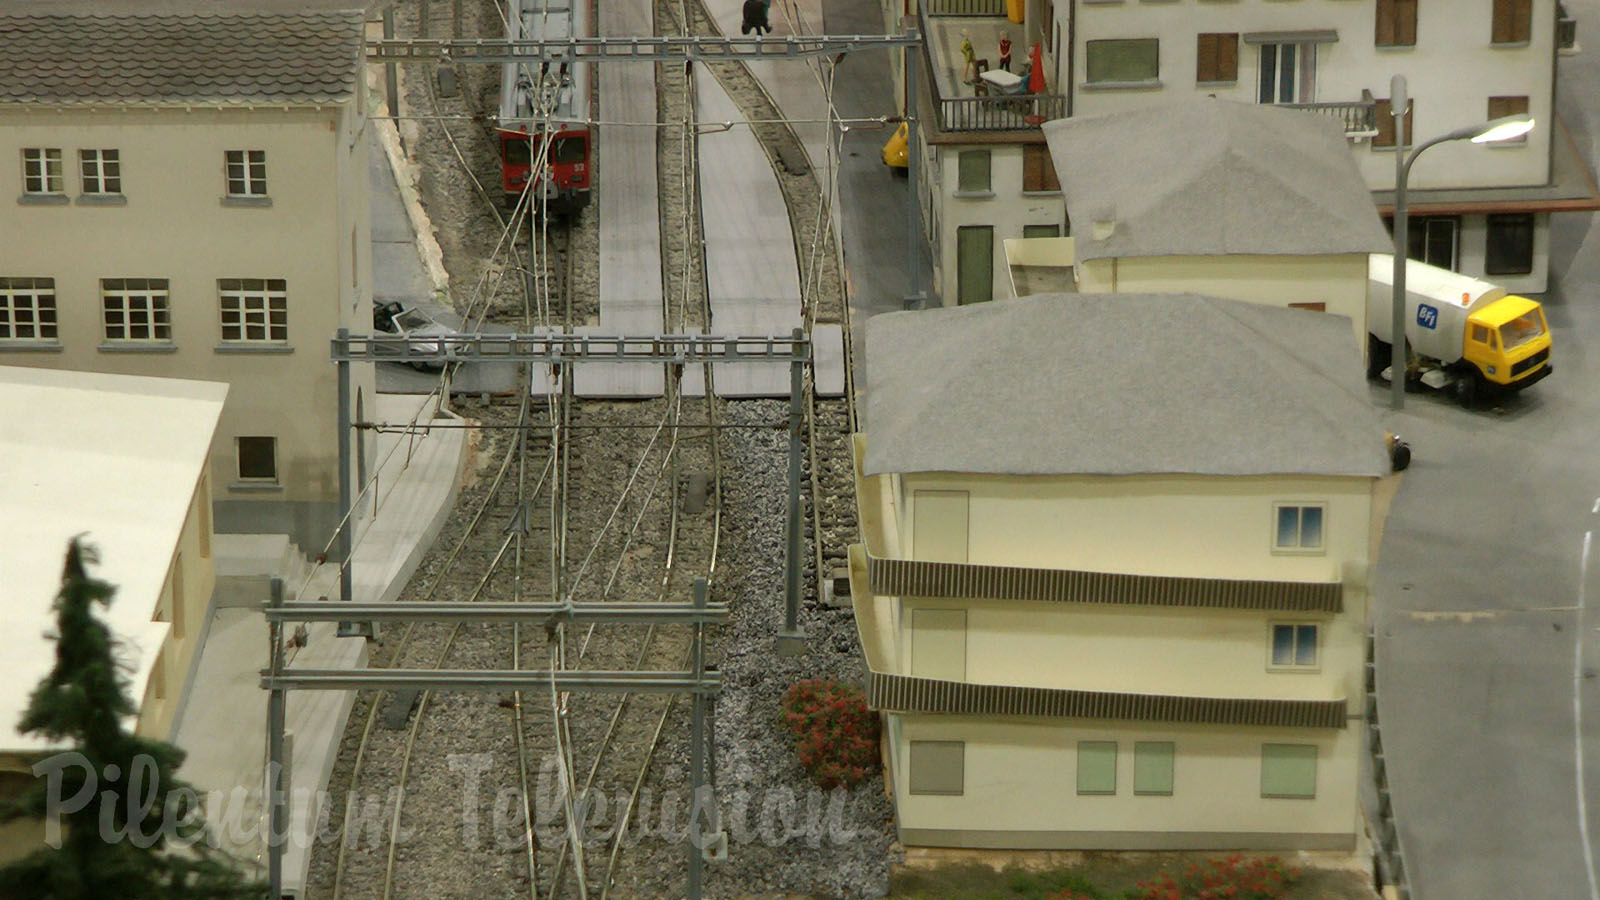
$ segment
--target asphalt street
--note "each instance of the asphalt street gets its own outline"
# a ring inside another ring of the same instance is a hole
[[[1600,548],[1590,549],[1600,525],[1600,330],[1600,237],[1590,214],[1565,213],[1552,217],[1551,290],[1541,298],[1552,330],[1554,374],[1522,396],[1494,407],[1464,411],[1442,394],[1410,394],[1403,413],[1388,413],[1388,426],[1411,442],[1415,457],[1391,509],[1374,580],[1380,713],[1396,812],[1414,896],[1426,900],[1489,898],[1600,899],[1593,868],[1600,814],[1600,649],[1595,639],[1600,591]],[[1600,64],[1593,49],[1558,61],[1558,107],[1591,169],[1600,121]],[[1579,20],[1579,40],[1600,38],[1600,0],[1565,0]],[[1373,386],[1373,403],[1386,407],[1387,386]]]

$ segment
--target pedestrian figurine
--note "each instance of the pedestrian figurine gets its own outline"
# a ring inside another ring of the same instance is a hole
[[[976,61],[974,48],[967,31],[963,30],[962,35],[963,39],[959,49],[963,58],[962,82],[967,83],[974,83],[976,79]]]
[[[1011,51],[1012,43],[1007,32],[1002,32],[999,39],[998,50],[998,61],[1000,69],[1009,73],[1011,62]]]
[[[742,9],[742,19],[741,34],[749,34],[753,29],[758,36],[772,31],[768,19],[769,0],[745,0]]]

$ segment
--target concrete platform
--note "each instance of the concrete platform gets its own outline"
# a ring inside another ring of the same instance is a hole
[[[219,535],[216,540],[219,587],[190,695],[174,738],[189,753],[182,775],[202,791],[222,791],[226,802],[211,815],[226,852],[247,865],[265,867],[261,799],[266,751],[266,694],[259,686],[259,672],[267,662],[267,630],[259,608],[266,598],[262,576],[282,575],[287,599],[338,598],[337,565],[324,565],[310,571],[300,550],[315,554],[323,548],[294,548],[281,538]],[[438,533],[454,502],[466,456],[466,430],[452,427],[415,435],[380,434],[375,437],[378,466],[374,487],[361,498],[355,525],[352,576],[355,601],[389,601],[397,597]],[[301,890],[310,856],[311,801],[326,786],[354,697],[347,693],[306,692],[290,695],[287,717],[291,748],[292,838],[285,860],[285,889]],[[290,665],[321,668],[354,668],[366,664],[366,640],[336,637],[333,624],[310,624],[306,646],[290,651]],[[408,422],[421,411],[420,425],[433,421],[434,406],[424,398],[378,394],[373,415],[381,422]]]

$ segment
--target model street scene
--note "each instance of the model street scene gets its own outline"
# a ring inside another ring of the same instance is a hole
[[[666,898],[1600,900],[1600,548],[1600,392],[1599,64],[1582,39],[1600,25],[1600,0],[1240,0],[5,0],[0,13],[0,555],[6,643],[0,699],[0,899]]]

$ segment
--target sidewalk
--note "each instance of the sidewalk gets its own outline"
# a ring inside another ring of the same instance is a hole
[[[259,609],[266,598],[264,574],[283,573],[285,600],[338,599],[338,566],[330,563],[313,570],[282,536],[218,535],[215,540],[219,586],[191,693],[173,739],[189,753],[181,775],[202,791],[232,792],[224,821],[213,823],[226,851],[245,865],[265,865],[265,850],[260,840],[266,742],[266,692],[259,687],[260,672],[267,664],[267,630]],[[438,429],[425,435],[379,434],[376,439],[378,474],[356,507],[352,571],[353,599],[360,602],[391,601],[404,587],[452,509],[466,452],[466,429]],[[310,795],[326,786],[355,696],[349,692],[290,693],[286,726],[291,738],[292,840],[285,857],[285,890],[298,889],[304,882],[314,821],[306,814]],[[366,640],[337,637],[334,623],[309,624],[306,646],[289,650],[289,665],[316,668],[354,668],[366,665]],[[434,402],[421,397],[378,394],[374,416],[381,423],[406,423],[421,409],[420,426],[432,421]]]

